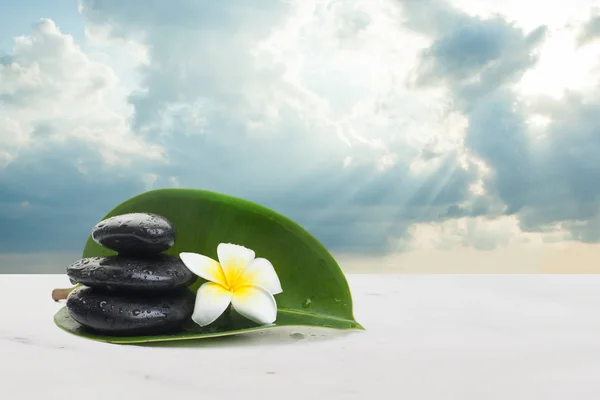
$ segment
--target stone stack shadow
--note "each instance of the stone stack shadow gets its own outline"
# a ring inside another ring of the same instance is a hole
[[[67,274],[72,284],[82,284],[69,294],[66,305],[69,315],[88,330],[101,334],[122,336],[166,334],[178,331],[185,322],[191,318],[195,296],[187,289],[197,278],[177,256],[162,254],[175,244],[176,233],[172,223],[162,216],[150,213],[131,213],[111,217],[98,223],[92,230],[91,236],[96,243],[118,253],[111,256],[82,258],[67,267]]]

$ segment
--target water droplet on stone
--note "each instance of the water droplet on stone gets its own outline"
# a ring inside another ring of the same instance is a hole
[[[294,339],[301,340],[305,338],[305,335],[299,332],[295,332],[291,334],[290,333],[290,337]]]
[[[101,301],[100,304],[99,304],[101,308],[104,308],[106,306],[107,302],[105,301]]]
[[[138,316],[141,312],[140,310],[136,309],[135,308],[132,312],[133,316]]]

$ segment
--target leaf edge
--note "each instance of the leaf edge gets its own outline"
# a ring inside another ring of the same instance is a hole
[[[63,306],[54,315],[53,320],[55,325],[62,330],[72,335],[89,340],[111,344],[130,345],[153,343],[164,343],[203,340],[239,335],[247,333],[279,328],[290,327],[312,327],[328,329],[339,331],[349,330],[350,331],[366,331],[365,327],[355,320],[348,320],[340,318],[321,315],[322,314],[305,313],[295,310],[291,313],[284,309],[278,310],[278,313],[289,314],[297,314],[339,322],[345,322],[351,325],[351,327],[331,326],[320,325],[307,322],[295,324],[277,325],[260,326],[231,331],[207,333],[185,336],[172,336],[170,337],[159,335],[155,338],[149,337],[132,337],[114,336],[114,338],[107,336],[90,334],[88,335],[75,332],[69,329],[60,323],[59,319],[64,315],[71,319],[68,315],[67,307]]]

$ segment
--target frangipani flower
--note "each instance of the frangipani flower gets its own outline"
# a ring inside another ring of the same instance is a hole
[[[269,261],[263,258],[255,258],[255,252],[243,246],[227,243],[220,243],[217,248],[218,262],[211,258],[196,253],[182,252],[179,256],[188,269],[196,275],[207,280],[198,290],[192,320],[200,326],[206,326],[215,321],[227,308],[230,304],[241,315],[259,324],[270,324],[275,321],[277,312],[276,302],[273,296],[282,292],[281,284],[273,266]]]

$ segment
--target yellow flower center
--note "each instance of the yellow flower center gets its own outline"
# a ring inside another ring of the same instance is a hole
[[[243,272],[246,266],[246,264],[240,260],[233,259],[226,263],[228,264],[222,266],[224,271],[225,277],[225,287],[228,291],[235,292],[235,290],[247,284],[248,279]]]

